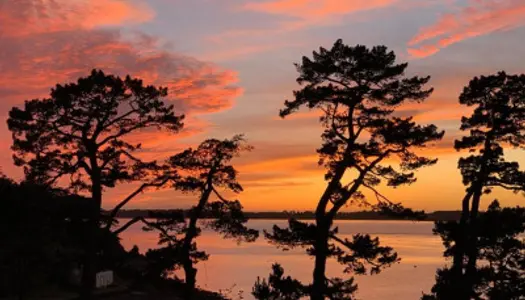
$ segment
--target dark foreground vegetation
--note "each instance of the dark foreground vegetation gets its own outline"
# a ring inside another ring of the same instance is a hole
[[[81,291],[81,268],[88,254],[85,236],[89,229],[87,221],[91,199],[68,193],[64,190],[26,182],[16,183],[4,177],[0,177],[0,211],[5,212],[0,222],[0,232],[3,242],[0,251],[0,298],[25,299],[75,299]],[[116,278],[114,286],[94,295],[94,299],[104,295],[104,299],[184,299],[183,291],[184,283],[178,280],[160,276],[168,267],[155,256],[139,254],[137,247],[128,252],[121,246],[118,237],[100,228],[96,234],[101,241],[96,264],[96,270],[114,270]],[[219,294],[196,290],[197,299],[224,299]]]
[[[435,286],[421,299],[462,300],[525,300],[525,209],[502,206],[503,202],[487,199],[495,188],[521,193],[525,192],[525,174],[516,161],[509,160],[505,153],[508,148],[523,149],[525,145],[525,75],[509,75],[504,72],[474,78],[459,97],[460,103],[472,107],[472,114],[461,119],[464,136],[455,141],[454,149],[469,153],[457,162],[465,187],[465,197],[458,200],[459,213],[426,213],[412,210],[389,200],[384,189],[415,183],[417,169],[434,165],[438,160],[425,155],[425,149],[440,141],[445,133],[432,124],[417,124],[412,117],[396,113],[401,105],[424,102],[433,92],[428,76],[407,76],[408,64],[398,62],[394,53],[385,47],[347,46],[339,39],[330,49],[321,48],[297,64],[299,90],[294,91],[294,99],[286,101],[280,115],[284,118],[303,108],[320,110],[322,131],[319,164],[325,167],[326,186],[312,212],[266,213],[243,213],[241,201],[231,198],[243,191],[232,162],[235,157],[251,149],[240,134],[228,139],[207,139],[199,145],[157,161],[143,159],[141,144],[127,139],[137,132],[167,131],[177,135],[184,125],[184,117],[163,99],[168,95],[165,88],[145,85],[140,79],[128,77],[123,79],[97,70],[73,83],[55,86],[48,98],[27,101],[22,108],[15,107],[9,112],[8,126],[12,134],[14,163],[24,169],[25,179],[16,182],[4,176],[0,177],[0,228],[2,239],[0,247],[0,298],[29,299],[99,299],[224,299],[222,295],[199,290],[196,265],[210,256],[198,247],[199,236],[205,227],[237,242],[254,242],[261,233],[246,226],[249,217],[287,218],[289,225],[262,232],[268,242],[282,249],[299,248],[312,258],[312,281],[301,282],[286,275],[286,265],[273,264],[268,278],[254,278],[253,296],[259,299],[354,299],[358,286],[357,275],[375,275],[401,260],[394,249],[367,234],[356,234],[349,239],[340,237],[334,220],[349,218],[376,219],[437,220],[434,232],[442,238],[449,265],[437,271]],[[195,196],[195,203],[190,210],[134,211],[124,209],[138,195],[158,187]],[[159,235],[158,248],[125,250],[119,240],[119,235],[137,222]],[[102,209],[106,191],[123,183],[134,183],[137,189],[111,209]],[[96,289],[96,274],[106,270],[113,271],[115,282],[106,289]],[[336,259],[344,271],[344,277],[328,277],[325,271],[328,259]],[[349,206],[365,209],[368,212],[346,213],[341,210]],[[491,203],[487,211],[481,211],[483,201]],[[128,219],[118,223],[119,217]]]

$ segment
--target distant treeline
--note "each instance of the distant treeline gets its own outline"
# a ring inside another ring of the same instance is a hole
[[[300,212],[296,211],[278,211],[274,212],[246,212],[244,213],[247,218],[254,219],[287,219],[291,217],[298,219],[315,219],[314,212],[308,211],[304,211]],[[372,211],[362,211],[358,212],[342,212],[337,215],[337,219],[342,220],[396,220],[398,218]],[[128,210],[123,210],[118,213],[117,218],[129,218],[142,217],[147,218],[153,215],[158,215],[158,213],[168,213],[181,210],[158,209],[154,210],[132,209]],[[444,221],[459,220],[461,212],[459,211],[436,211],[431,213],[427,213],[425,220],[428,221]]]

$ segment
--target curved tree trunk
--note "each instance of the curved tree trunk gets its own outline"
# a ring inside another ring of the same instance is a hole
[[[464,283],[467,289],[466,290],[468,293],[465,298],[467,300],[471,299],[474,294],[474,287],[476,283],[476,267],[478,255],[478,248],[476,228],[480,202],[483,191],[487,183],[488,174],[487,165],[488,160],[492,152],[491,148],[492,140],[490,136],[488,136],[484,144],[484,150],[480,164],[480,169],[477,180],[472,186],[473,195],[472,196],[472,200],[467,228],[468,234],[464,251],[467,260]]]
[[[456,250],[454,254],[453,267],[453,271],[455,275],[455,280],[459,282],[456,286],[460,287],[458,299],[465,300],[470,300],[474,293],[474,289],[476,273],[476,266],[478,254],[476,230],[480,202],[482,193],[485,186],[488,175],[487,164],[489,157],[492,152],[491,147],[492,139],[489,134],[484,143],[484,149],[480,164],[480,169],[476,179],[471,185],[462,203],[462,211],[460,223],[460,235],[456,243]],[[466,266],[465,259],[467,260]]]
[[[327,205],[336,185],[339,183],[345,172],[346,168],[344,165],[340,165],[335,172],[335,174],[326,188],[317,206],[315,214],[316,214],[316,222],[317,230],[315,242],[313,246],[315,251],[315,262],[313,274],[312,290],[310,294],[312,300],[324,300],[327,286],[326,273],[326,266],[328,251],[328,247],[329,231],[333,220],[326,213]]]
[[[193,299],[196,286],[196,281],[197,269],[193,266],[193,262],[190,255],[191,249],[192,244],[194,239],[197,235],[197,222],[208,200],[212,190],[211,184],[208,184],[207,187],[202,194],[198,204],[192,211],[191,213],[187,231],[184,240],[182,249],[183,255],[183,267],[185,274],[185,299]]]

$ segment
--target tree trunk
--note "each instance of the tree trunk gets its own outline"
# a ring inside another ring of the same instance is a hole
[[[97,266],[96,268],[97,260],[97,251],[99,247],[98,233],[99,229],[102,194],[101,182],[99,176],[92,176],[92,210],[89,217],[86,236],[86,255],[82,272],[82,292],[81,299],[92,299],[93,290],[95,290]]]
[[[328,237],[330,225],[327,225],[330,223],[325,221],[323,217],[323,219],[319,218],[316,223],[317,223],[317,230],[316,241],[314,246],[315,254],[315,265],[313,275],[313,281],[311,295],[311,300],[321,300],[325,299],[326,289],[326,265],[328,249]]]
[[[332,219],[327,215],[326,211],[329,200],[333,193],[335,188],[343,176],[346,170],[346,165],[340,164],[337,168],[332,179],[326,188],[315,210],[317,231],[315,244],[313,245],[315,252],[315,264],[313,274],[312,290],[310,294],[312,300],[324,300],[326,292],[326,265],[328,250],[328,237],[330,228],[332,224]],[[346,155],[349,155],[349,149]]]
[[[457,237],[454,254],[453,261],[452,270],[454,277],[454,281],[457,285],[456,286],[460,287],[461,291],[457,290],[458,298],[463,299],[467,296],[460,296],[469,294],[465,292],[466,288],[462,289],[465,287],[463,274],[464,268],[464,260],[466,252],[466,246],[468,237],[469,239],[468,228],[468,223],[470,215],[470,201],[472,197],[473,193],[470,187],[462,201],[462,209],[461,216],[459,224],[459,236]]]
[[[192,211],[191,213],[187,231],[184,240],[182,249],[183,255],[183,266],[185,274],[185,299],[193,299],[196,286],[196,280],[197,270],[194,266],[190,255],[192,242],[197,235],[197,222],[208,200],[212,190],[211,184],[208,184],[207,187],[202,194],[198,204]]]
[[[31,280],[27,277],[29,277],[27,273],[27,265],[26,261],[23,257],[19,259],[18,267],[19,265],[19,274],[17,274],[18,279],[17,282],[18,287],[17,288],[18,300],[25,300],[28,292],[27,286],[28,280]]]
[[[477,260],[479,252],[477,246],[477,236],[476,231],[480,200],[482,191],[479,188],[474,194],[472,204],[468,229],[469,231],[469,237],[466,249],[466,256],[468,260],[467,263],[465,277],[468,288],[469,293],[472,294],[474,290],[476,274],[476,268]],[[470,299],[470,296],[466,299]]]
[[[476,223],[478,215],[481,196],[488,176],[487,162],[492,152],[491,147],[492,139],[489,134],[484,143],[484,149],[480,164],[480,169],[476,179],[471,185],[466,196],[463,200],[462,207],[462,211],[460,223],[460,234],[456,246],[456,250],[454,254],[453,271],[455,275],[456,287],[459,287],[458,299],[465,300],[469,300],[474,293],[475,278],[477,257],[478,255],[476,229]],[[467,259],[467,264],[463,263],[465,258]],[[465,273],[462,272],[465,268]]]
[[[193,299],[194,297],[195,290],[196,286],[196,281],[197,269],[193,267],[193,263],[189,257],[189,259],[185,257],[183,265],[184,270],[185,274],[185,292],[184,290],[185,299]]]

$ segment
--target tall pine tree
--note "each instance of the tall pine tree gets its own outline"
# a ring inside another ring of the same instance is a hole
[[[505,160],[504,148],[522,148],[525,144],[525,75],[509,75],[504,72],[492,75],[476,77],[470,81],[463,91],[459,98],[460,103],[473,108],[472,114],[468,117],[462,117],[460,130],[470,133],[455,141],[455,149],[459,151],[467,149],[470,155],[459,159],[458,166],[461,172],[466,190],[462,203],[462,212],[459,224],[451,223],[447,225],[438,224],[437,229],[447,226],[457,228],[449,231],[448,237],[444,239],[447,250],[444,255],[453,257],[453,264],[450,270],[446,269],[439,272],[438,279],[438,286],[434,287],[435,295],[438,299],[448,299],[453,296],[457,299],[477,299],[478,290],[474,287],[479,283],[477,263],[479,253],[478,238],[476,232],[481,199],[483,195],[491,193],[494,188],[500,188],[516,192],[525,191],[525,173],[521,171],[518,162]]]
[[[194,299],[195,293],[197,271],[195,264],[208,258],[207,254],[197,248],[197,238],[201,233],[203,226],[215,231],[227,238],[232,238],[238,241],[253,242],[259,237],[259,231],[246,227],[247,219],[242,210],[242,206],[239,200],[229,200],[223,195],[223,191],[236,194],[242,192],[243,188],[237,179],[237,170],[230,164],[231,160],[242,152],[251,149],[240,134],[230,139],[208,139],[204,141],[195,149],[191,148],[173,156],[167,162],[167,173],[166,178],[170,178],[173,188],[179,191],[193,194],[198,196],[196,203],[185,215],[182,211],[174,214],[155,216],[158,220],[154,222],[148,221],[141,217],[133,219],[123,226],[123,229],[138,221],[146,223],[147,229],[159,231],[159,243],[163,248],[149,251],[148,256],[160,258],[160,264],[164,266],[162,272],[182,268],[184,272],[186,289],[185,293],[186,299]]]
[[[337,227],[334,227],[334,220],[340,210],[346,205],[367,203],[381,209],[391,208],[399,212],[402,206],[390,202],[378,189],[379,184],[395,187],[416,182],[414,171],[422,167],[435,164],[437,160],[418,155],[415,151],[441,139],[444,135],[433,125],[422,126],[415,123],[411,117],[397,117],[394,109],[407,102],[422,102],[432,93],[433,89],[424,87],[430,77],[405,77],[406,63],[397,63],[395,54],[382,45],[370,49],[360,45],[351,48],[338,39],[331,49],[321,48],[313,53],[313,58],[303,57],[301,64],[296,64],[299,75],[297,81],[303,88],[294,92],[295,99],[285,102],[285,108],[279,113],[283,118],[303,107],[322,111],[321,123],[324,129],[322,136],[323,144],[318,150],[320,157],[319,163],[327,168],[325,178],[328,183],[317,204],[315,212],[315,223],[309,224],[291,219],[288,228],[274,227],[273,232],[265,234],[271,241],[285,247],[303,246],[315,259],[312,284],[303,286],[302,290],[314,300],[329,299],[350,299],[357,287],[352,279],[328,278],[326,274],[326,260],[332,257],[345,266],[345,272],[361,274],[376,273],[399,259],[391,247],[380,246],[378,239],[357,233],[351,240],[338,237]],[[373,203],[362,193],[367,190],[376,196],[377,202]],[[259,284],[254,294],[268,288]],[[270,278],[279,278],[278,273]]]
[[[49,98],[26,101],[23,109],[14,107],[9,113],[8,126],[12,133],[15,164],[23,167],[27,180],[46,185],[54,185],[62,183],[74,191],[88,191],[91,195],[92,204],[90,221],[92,234],[88,237],[90,247],[84,267],[84,297],[89,298],[95,283],[97,245],[100,239],[95,235],[101,222],[101,208],[104,188],[114,188],[118,183],[142,180],[153,169],[157,167],[156,162],[146,162],[135,155],[141,148],[141,144],[128,142],[126,137],[135,132],[146,129],[165,129],[172,132],[178,132],[182,127],[183,116],[176,115],[172,105],[166,104],[162,99],[167,96],[167,89],[143,84],[142,80],[129,77],[123,79],[94,69],[89,76],[81,78],[76,82],[57,86],[52,90]]]

